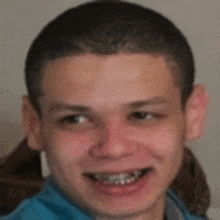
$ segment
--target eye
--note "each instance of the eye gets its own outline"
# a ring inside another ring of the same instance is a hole
[[[88,117],[87,117],[83,115],[69,115],[71,116],[67,116],[62,119],[61,119],[60,123],[61,121],[61,124],[82,124],[88,121]]]
[[[142,121],[150,121],[156,119],[160,117],[159,115],[155,113],[145,112],[133,112],[130,117],[132,117],[130,118],[135,120]]]

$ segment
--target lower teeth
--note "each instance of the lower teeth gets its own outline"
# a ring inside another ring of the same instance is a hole
[[[129,179],[117,180],[117,179],[113,181],[103,180],[96,180],[104,184],[111,185],[123,185],[128,184],[134,182],[138,179],[140,178],[135,178],[133,179]]]

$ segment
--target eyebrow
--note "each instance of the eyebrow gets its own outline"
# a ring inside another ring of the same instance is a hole
[[[167,105],[169,104],[168,100],[164,97],[161,97],[157,96],[155,97],[151,98],[153,99],[146,100],[142,100],[129,103],[128,102],[128,106],[135,109],[135,108],[139,108],[150,105]]]
[[[54,103],[48,111],[49,113],[63,110],[69,110],[79,112],[91,112],[92,110],[91,108],[86,106],[80,105],[73,105],[62,103],[56,103],[55,105]]]
[[[124,106],[129,108],[134,109],[140,108],[145,106],[154,105],[167,105],[169,104],[168,100],[164,97],[155,97],[153,98],[148,100],[144,100],[136,101],[124,104]],[[75,105],[58,102],[58,103],[53,104],[49,109],[48,112],[50,113],[58,111],[67,110],[69,110],[79,112],[92,112],[92,108],[88,106],[80,105]]]

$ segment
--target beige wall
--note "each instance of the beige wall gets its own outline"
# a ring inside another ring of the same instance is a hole
[[[206,137],[198,143],[194,144],[190,144],[203,166],[207,175],[213,194],[213,207],[220,206],[220,141],[220,73],[220,8],[220,4],[219,0],[142,0],[136,2],[157,10],[167,16],[176,23],[188,38],[194,52],[196,60],[197,76],[196,82],[205,82],[211,97],[209,114]],[[87,1],[51,0],[1,0],[0,4],[1,12],[1,21],[0,26],[1,30],[0,75],[0,152],[0,156],[6,155],[22,137],[23,133],[20,124],[20,113],[21,97],[25,92],[25,88],[23,80],[23,75],[24,61],[28,47],[33,39],[45,23],[61,12],[69,7]]]

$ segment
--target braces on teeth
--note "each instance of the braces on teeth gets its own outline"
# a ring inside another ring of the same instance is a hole
[[[100,181],[105,184],[111,184],[122,185],[126,183],[130,183],[135,181],[141,176],[143,172],[141,171],[137,171],[130,173],[112,174],[113,175],[107,174],[94,174],[93,177],[96,180]]]

